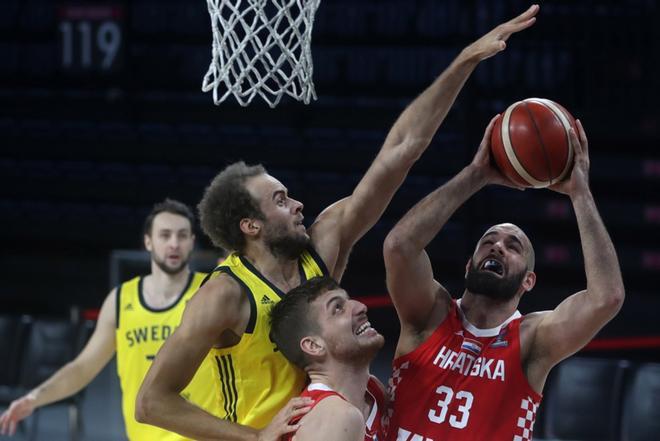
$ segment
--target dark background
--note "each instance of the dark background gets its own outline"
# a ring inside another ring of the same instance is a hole
[[[153,203],[169,196],[196,206],[205,186],[222,167],[235,160],[263,163],[305,206],[306,221],[310,222],[325,206],[349,194],[379,149],[390,126],[408,102],[436,78],[466,44],[530,6],[523,1],[408,0],[324,0],[317,12],[313,35],[314,78],[319,99],[308,106],[286,99],[274,110],[258,99],[245,109],[230,100],[217,107],[199,88],[210,61],[211,30],[205,2],[185,0],[108,1],[101,4],[120,6],[119,16],[112,19],[121,28],[122,48],[108,69],[101,68],[96,51],[90,66],[84,67],[74,53],[72,64],[65,67],[62,5],[100,3],[45,0],[3,0],[0,22],[0,266],[2,311],[41,314],[64,314],[72,305],[97,309],[108,291],[110,250],[140,248],[142,221]],[[604,337],[658,335],[660,248],[660,156],[657,151],[660,132],[658,53],[660,48],[657,1],[543,1],[536,25],[510,39],[506,51],[482,63],[469,80],[431,146],[413,170],[380,222],[356,245],[343,284],[356,297],[386,294],[381,245],[387,232],[407,209],[469,163],[489,119],[514,101],[533,96],[549,98],[562,104],[583,121],[590,140],[592,189],[618,251],[627,290],[627,300],[619,316],[601,332]],[[462,207],[428,248],[437,277],[458,297],[462,291],[464,266],[476,242],[487,226],[508,220],[522,226],[537,250],[537,287],[522,300],[521,312],[551,308],[586,284],[577,228],[569,199],[548,191],[486,188]],[[398,329],[392,308],[375,309],[372,322],[393,342]],[[82,44],[77,22],[71,22],[74,48]],[[198,249],[212,248],[199,231]],[[657,358],[657,350],[634,353]]]

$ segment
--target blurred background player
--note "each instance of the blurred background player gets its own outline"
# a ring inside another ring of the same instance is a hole
[[[315,400],[311,411],[299,419],[303,426],[294,434],[297,441],[367,441],[384,439],[380,430],[381,414],[385,406],[384,388],[380,382],[369,373],[369,367],[385,340],[371,325],[366,314],[367,310],[365,304],[353,299],[330,277],[315,277],[288,292],[282,301],[276,304],[271,311],[272,338],[279,350],[309,376],[309,383],[301,396]],[[288,441],[294,438],[290,433],[284,439]]]
[[[466,266],[465,289],[462,298],[456,301],[434,277],[426,247],[453,214],[468,198],[488,184],[510,185],[493,166],[490,157],[490,134],[498,117],[492,119],[472,163],[444,185],[418,203],[400,220],[387,237],[384,247],[388,289],[401,322],[401,331],[395,354],[391,384],[392,411],[389,415],[388,439],[402,441],[417,439],[486,440],[530,440],[544,384],[551,368],[586,345],[606,323],[618,313],[624,300],[624,288],[616,252],[596,207],[589,185],[589,160],[586,134],[578,120],[579,136],[571,129],[571,141],[575,149],[574,167],[569,178],[549,188],[569,196],[576,216],[582,245],[587,288],[565,299],[553,310],[521,315],[517,310],[521,297],[535,286],[535,254],[530,240],[520,228],[508,223],[492,226],[483,234]]]
[[[191,303],[177,331],[158,354],[138,396],[137,419],[195,438],[234,437],[238,439],[252,439],[256,436],[277,437],[292,428],[274,429],[272,425],[259,433],[292,396],[299,394],[303,386],[304,374],[273,349],[266,314],[270,303],[277,303],[286,292],[312,276],[329,275],[340,282],[353,246],[379,219],[412,166],[426,149],[462,87],[479,62],[504,50],[509,36],[534,24],[539,7],[535,5],[505,25],[497,27],[466,47],[443,73],[403,111],[392,127],[374,161],[349,196],[332,204],[320,213],[308,231],[303,224],[302,204],[289,196],[287,188],[261,167],[235,163],[220,173],[207,189],[200,206],[202,227],[214,243],[234,252],[213,274]],[[213,418],[181,399],[179,393],[210,349],[219,361],[217,378],[226,386],[220,397],[224,420]],[[253,369],[256,365],[268,367],[268,372]]]
[[[179,324],[184,308],[207,274],[190,271],[189,261],[194,245],[195,237],[193,231],[195,219],[189,207],[178,201],[167,199],[155,205],[144,222],[144,245],[151,257],[151,273],[126,281],[111,291],[103,303],[95,330],[86,346],[76,358],[58,371],[49,379],[24,396],[14,401],[0,417],[2,434],[15,434],[17,423],[32,414],[35,409],[73,395],[89,384],[116,353],[118,373],[122,391],[122,409],[128,438],[133,441],[154,440],[183,440],[181,436],[156,427],[138,423],[134,417],[135,398],[141,383],[156,353]],[[204,359],[192,381],[182,393],[182,397],[214,414],[219,414],[213,390],[209,385],[212,381],[212,359]]]

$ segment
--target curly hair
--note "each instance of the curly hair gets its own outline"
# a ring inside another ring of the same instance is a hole
[[[202,230],[212,240],[213,244],[229,251],[235,251],[242,252],[246,243],[245,238],[240,228],[240,220],[246,218],[254,218],[262,220],[265,218],[257,202],[250,194],[245,187],[245,181],[249,178],[268,173],[262,165],[247,165],[242,161],[229,165],[216,176],[205,190],[203,197],[198,205],[198,209]]]
[[[340,288],[337,282],[329,276],[318,276],[310,279],[288,292],[281,301],[276,304],[270,311],[270,321],[271,327],[270,338],[287,359],[303,369],[307,366],[309,361],[300,347],[300,340],[312,332],[319,332],[319,327],[314,318],[310,316],[310,305],[313,301],[326,292]]]

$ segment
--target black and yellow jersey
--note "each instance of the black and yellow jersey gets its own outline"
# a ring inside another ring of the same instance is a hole
[[[289,362],[276,348],[270,337],[269,309],[286,295],[264,277],[247,259],[237,253],[233,253],[209,275],[209,279],[214,278],[223,273],[227,274],[239,283],[248,297],[250,304],[250,317],[247,327],[238,344],[227,348],[213,348],[210,353],[215,361],[215,371],[216,391],[219,395],[220,415],[225,419],[255,428],[260,429],[266,426],[277,412],[293,397],[298,395],[305,385],[305,373]],[[299,267],[301,282],[314,277],[328,274],[326,267],[314,250],[310,248],[302,253],[299,259]]]
[[[180,435],[150,425],[138,423],[134,418],[136,398],[143,380],[156,354],[164,342],[179,325],[185,306],[198,289],[207,274],[191,273],[187,284],[174,304],[162,309],[154,309],[145,303],[142,288],[144,277],[138,277],[123,283],[117,287],[116,319],[117,323],[116,334],[117,366],[122,392],[122,409],[128,438],[133,441],[159,440],[166,441],[178,441],[186,439]],[[213,388],[214,360],[209,353],[190,383],[182,393],[183,397],[214,415],[219,416],[219,408]]]

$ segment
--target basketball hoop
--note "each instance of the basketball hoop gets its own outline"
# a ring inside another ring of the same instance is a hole
[[[202,92],[213,90],[214,104],[219,105],[232,94],[241,106],[248,106],[258,94],[273,108],[278,104],[284,94],[307,104],[316,97],[312,78],[313,68],[311,49],[311,35],[314,17],[321,0],[207,0],[213,33],[212,60],[203,81]]]

